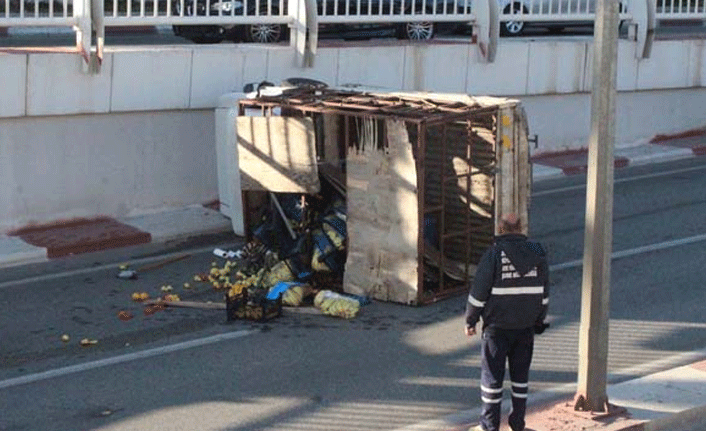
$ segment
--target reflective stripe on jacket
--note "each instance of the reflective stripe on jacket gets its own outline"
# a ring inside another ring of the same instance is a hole
[[[549,276],[546,255],[540,244],[528,241],[526,236],[519,234],[508,234],[497,237],[495,242],[484,254],[480,261],[469,293],[465,316],[467,326],[473,326],[483,317],[483,327],[493,327],[505,329],[519,329],[531,327],[543,322],[546,316],[549,297]]]

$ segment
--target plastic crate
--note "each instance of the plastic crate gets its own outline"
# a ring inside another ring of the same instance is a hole
[[[239,295],[232,297],[225,295],[226,303],[227,321],[244,320],[259,322],[266,322],[282,315],[282,294],[278,295],[277,300],[272,300],[262,297],[249,299],[246,290]]]

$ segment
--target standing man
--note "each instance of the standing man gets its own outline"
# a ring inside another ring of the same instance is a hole
[[[500,431],[501,403],[506,360],[508,362],[512,391],[512,410],[508,419],[512,431],[522,431],[525,427],[525,418],[528,389],[528,375],[533,352],[534,335],[542,333],[548,325],[544,323],[547,313],[549,289],[549,275],[546,253],[539,243],[529,241],[522,231],[521,221],[516,214],[507,214],[500,218],[499,230],[501,235],[496,238],[494,244],[486,250],[478,265],[468,299],[465,315],[466,322],[465,333],[470,337],[476,334],[476,324],[482,316],[481,397],[483,404],[480,424],[468,431]]]

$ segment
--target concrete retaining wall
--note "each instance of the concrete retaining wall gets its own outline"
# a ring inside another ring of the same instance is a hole
[[[299,76],[315,78],[333,85],[357,84],[395,89],[459,92],[481,95],[512,96],[521,99],[527,108],[531,134],[539,134],[540,147],[532,151],[552,151],[585,146],[588,134],[591,79],[591,40],[586,38],[502,40],[495,63],[483,63],[476,46],[456,41],[427,44],[369,44],[319,49],[313,69],[296,69],[292,49],[282,46],[235,45],[108,48],[100,75],[84,75],[80,58],[74,54],[26,52],[0,55],[0,178],[0,230],[63,218],[100,214],[117,215],[206,202],[218,196],[213,108],[222,94],[242,90],[243,84],[265,80],[277,82],[286,77]],[[619,50],[618,145],[635,143],[661,133],[671,133],[705,125],[702,108],[706,105],[706,48],[703,40],[657,41],[650,60],[634,59],[634,43],[621,39]]]
[[[213,109],[212,110],[174,111],[14,118],[0,120],[0,181],[3,191],[0,195],[0,231],[35,223],[101,214],[117,216],[133,215],[162,208],[174,208],[196,203],[205,203],[217,198],[216,159]]]

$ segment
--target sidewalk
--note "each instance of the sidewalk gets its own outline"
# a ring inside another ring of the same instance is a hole
[[[102,217],[42,226],[38,228],[26,228],[9,235],[0,233],[0,268],[47,261],[69,255],[117,248],[149,243],[164,243],[209,235],[232,232],[232,225],[230,220],[219,212],[207,207],[195,205],[179,209],[158,212],[120,219]]]
[[[658,135],[650,142],[627,146],[617,146],[614,152],[615,165],[616,169],[628,166],[634,166],[682,159],[697,156],[706,155],[706,129],[695,129],[680,134],[672,135]],[[586,149],[541,153],[532,157],[533,167],[533,180],[538,181],[543,179],[554,178],[564,175],[572,175],[586,173],[588,164],[587,162],[588,156]]]
[[[607,389],[611,412],[607,414],[574,411],[572,399],[577,385],[567,385],[551,390],[530,394],[525,431],[706,431],[706,361],[700,360],[695,362],[635,379],[608,385]],[[478,424],[480,407],[438,419],[412,425],[396,431],[465,431],[470,427]],[[510,431],[507,423],[510,401],[507,395],[503,401],[502,431]],[[690,358],[706,358],[706,349],[691,353]]]
[[[527,417],[527,431],[575,431],[582,430],[605,431],[655,431],[662,430],[687,431],[706,430],[706,361],[701,361],[608,386],[608,399],[615,412],[604,415],[574,411],[572,399],[566,399],[531,410]]]

